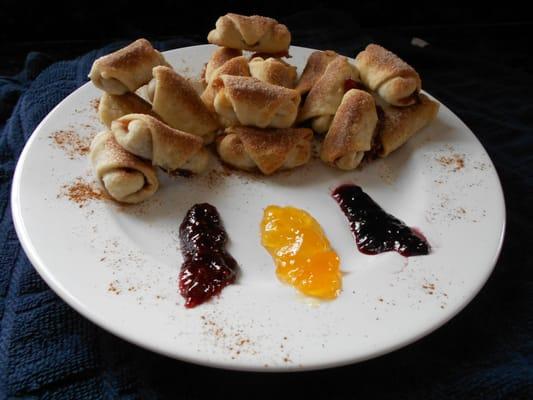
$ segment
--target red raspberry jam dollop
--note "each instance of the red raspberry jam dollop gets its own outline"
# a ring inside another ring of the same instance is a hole
[[[203,303],[221,292],[224,287],[235,282],[238,270],[238,265],[234,258],[224,249],[227,241],[227,235],[222,224],[219,213],[214,206],[206,203],[194,205],[187,213],[179,228],[179,234],[182,252],[184,259],[179,276],[179,289],[182,296],[186,299],[185,306],[191,308]]]

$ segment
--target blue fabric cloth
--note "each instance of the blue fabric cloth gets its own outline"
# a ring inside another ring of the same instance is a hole
[[[12,223],[9,197],[13,172],[20,152],[35,127],[49,111],[67,95],[84,83],[91,64],[95,58],[117,48],[119,43],[87,54],[75,60],[55,63],[40,72],[51,60],[41,54],[30,54],[24,71],[16,77],[0,79],[0,254],[0,398],[60,398],[75,399],[240,397],[281,398],[294,389],[307,396],[332,398],[457,399],[510,399],[533,398],[533,293],[530,231],[533,177],[532,103],[524,92],[532,83],[531,75],[519,68],[502,65],[502,60],[485,60],[464,54],[452,54],[434,45],[424,49],[409,46],[409,38],[382,39],[381,42],[417,65],[424,79],[425,88],[449,106],[476,132],[491,155],[501,176],[508,203],[508,230],[503,252],[493,275],[478,297],[457,317],[436,332],[415,344],[386,356],[360,364],[325,371],[278,376],[232,372],[200,367],[161,357],[118,339],[80,316],[55,295],[39,277],[20,248]],[[351,54],[371,38],[365,35],[344,37],[332,28],[336,50]],[[300,36],[298,43],[326,48],[331,46],[317,30]],[[158,44],[163,49],[195,44],[184,39]]]

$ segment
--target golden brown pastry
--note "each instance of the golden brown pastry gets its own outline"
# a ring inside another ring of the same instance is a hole
[[[208,34],[208,42],[217,45],[237,49],[268,53],[275,53],[287,51],[290,44],[291,38],[290,32],[285,25],[279,23],[274,19],[255,15],[251,16],[246,16],[230,13],[218,18],[216,22],[216,28]]]
[[[152,105],[141,98],[141,97],[133,93],[126,93],[122,95],[112,95],[104,92],[100,100],[98,108],[98,115],[100,120],[105,126],[110,127],[112,121],[128,114],[135,113],[152,115]]]
[[[130,114],[112,122],[111,129],[116,141],[126,150],[142,158],[152,160],[152,163],[168,171],[183,170],[198,173],[205,169],[209,160],[209,155],[203,146],[203,141],[199,137],[170,127],[153,117],[142,114]]]
[[[279,170],[290,169],[303,165],[308,162],[311,156],[311,151],[313,134],[311,130],[306,128],[270,129],[261,129],[253,127],[237,126],[227,128],[224,136],[217,139],[217,149],[220,156],[223,161],[237,168],[250,171],[258,169],[265,175],[269,175]]]
[[[211,73],[209,82],[201,97],[202,100],[209,110],[214,112],[214,100],[220,88],[220,85],[215,85],[215,82],[222,74],[240,76],[250,76],[248,61],[244,56],[240,56],[231,59]]]
[[[380,121],[377,137],[377,145],[376,152],[381,157],[385,157],[408,141],[408,139],[431,122],[437,115],[440,105],[423,94],[419,94],[417,103],[407,107],[396,107],[382,103],[383,112]]]
[[[215,86],[221,86],[214,100],[215,109],[226,125],[230,126],[240,124],[261,127],[288,128],[293,124],[296,118],[300,101],[300,95],[294,90],[266,83],[255,78],[238,76],[222,75],[214,82]]]
[[[330,62],[337,58],[338,54],[336,52],[329,50],[324,51],[314,51],[309,57],[306,64],[299,81],[295,89],[302,95],[307,94],[323,74]]]
[[[388,103],[397,106],[408,106],[417,102],[416,96],[421,91],[421,80],[417,72],[410,66],[393,53],[376,44],[369,44],[366,49],[358,54],[355,60],[355,64],[360,73],[361,79],[370,89],[377,92],[380,97]]]
[[[259,57],[254,57],[249,63],[250,72],[251,76],[264,82],[293,89],[297,75],[296,67],[289,64],[280,59],[271,57],[266,59]]]
[[[355,89],[351,89],[345,94],[322,144],[320,156],[322,160],[343,170],[351,170],[356,168],[362,160],[366,151],[371,150],[378,120],[375,102],[371,94],[361,90]]]
[[[162,66],[158,66],[153,69],[153,77],[148,86],[147,94],[149,99],[152,103],[152,109],[167,124],[176,129],[191,133],[200,137],[207,143],[213,140],[215,132],[219,126],[217,119],[206,107],[189,81],[181,76],[169,67]]]
[[[104,131],[95,136],[90,147],[90,157],[96,176],[103,187],[110,197],[120,202],[129,203],[138,203],[144,201],[155,193],[158,188],[159,183],[155,169],[151,164],[129,153],[118,144],[110,131]]]
[[[186,79],[193,88],[199,97],[200,96],[202,95],[206,87],[206,84],[204,80],[195,78],[187,77]]]
[[[334,60],[329,63],[322,75],[311,89],[300,112],[298,119],[301,122],[310,119],[313,130],[318,133],[324,133],[328,130],[337,109],[340,104],[345,92],[345,85],[347,80],[358,80],[358,73],[355,67],[349,63],[346,57],[342,56],[337,56]]]
[[[128,92],[133,92],[150,81],[152,77],[152,67],[160,65],[168,65],[162,54],[153,48],[149,41],[145,39],[139,39],[129,45],[119,50],[98,59],[93,63],[89,76],[95,86],[111,94],[119,95]]]
[[[228,61],[233,58],[238,57],[243,55],[241,50],[224,47],[219,47],[212,55],[205,67],[204,74],[204,79],[206,83],[209,83],[215,70],[216,70],[223,65]]]

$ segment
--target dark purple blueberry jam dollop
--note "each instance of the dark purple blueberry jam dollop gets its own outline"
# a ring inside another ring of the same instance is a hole
[[[238,269],[237,261],[225,250],[227,235],[222,225],[219,213],[214,206],[206,203],[194,205],[187,213],[179,229],[181,248],[184,258],[179,277],[179,287],[181,295],[186,299],[185,307],[192,308],[208,300],[219,293],[226,286],[235,282]]]
[[[389,251],[396,251],[405,257],[429,254],[430,246],[422,235],[406,225],[401,221],[385,211],[364,192],[358,185],[342,185],[335,189],[332,195],[337,202],[348,219],[358,248],[362,253],[373,255]]]

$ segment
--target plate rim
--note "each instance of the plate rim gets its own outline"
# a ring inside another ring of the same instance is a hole
[[[405,340],[368,353],[364,356],[354,357],[347,357],[341,360],[317,364],[297,365],[273,365],[266,368],[251,365],[233,364],[229,361],[209,360],[177,355],[148,341],[144,342],[119,329],[107,324],[105,318],[101,318],[85,304],[81,302],[54,277],[40,257],[37,250],[31,240],[24,219],[20,203],[21,175],[30,149],[37,136],[35,135],[47,122],[51,116],[64,102],[68,102],[80,89],[92,83],[88,81],[77,88],[54,106],[32,132],[23,149],[18,159],[12,181],[10,200],[13,224],[20,244],[30,262],[39,275],[58,296],[77,312],[99,327],[124,340],[142,348],[170,358],[198,365],[236,371],[273,373],[278,372],[299,372],[335,368],[358,363],[390,353],[414,343],[446,324],[471,303],[485,285],[492,274],[500,256],[505,237],[507,222],[507,210],[504,192],[498,172],[490,155],[476,135],[453,111],[437,98],[424,91],[423,92],[439,102],[440,106],[445,108],[471,133],[477,143],[486,154],[494,173],[498,189],[499,202],[501,206],[502,223],[499,229],[498,245],[485,275],[455,309],[443,318],[432,325]],[[163,54],[180,50],[202,47],[216,47],[209,44],[203,44],[166,50]],[[299,48],[309,52],[317,49],[291,45],[291,48]]]

